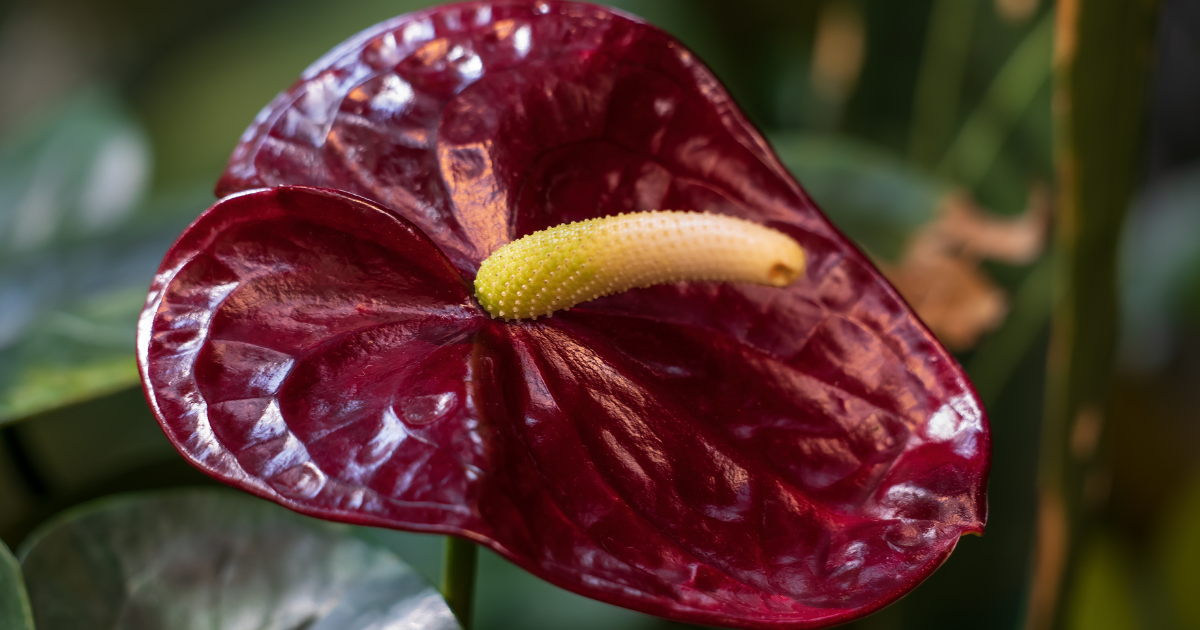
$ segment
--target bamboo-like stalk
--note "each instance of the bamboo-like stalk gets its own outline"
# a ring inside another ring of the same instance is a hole
[[[1039,499],[1036,546],[1026,620],[1027,630],[1065,627],[1065,601],[1073,586],[1075,561],[1091,517],[1104,498],[1109,471],[1104,448],[1104,420],[1116,346],[1117,324],[1116,261],[1120,228],[1137,180],[1141,144],[1142,116],[1152,51],[1156,3],[1152,0],[1060,0],[1057,7],[1054,58],[1055,155],[1057,175],[1055,291],[1038,484]]]

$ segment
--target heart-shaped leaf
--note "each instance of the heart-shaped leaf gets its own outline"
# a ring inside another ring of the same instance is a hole
[[[818,627],[862,616],[901,596],[942,563],[962,534],[982,531],[990,436],[977,398],[959,367],[865,258],[816,209],[708,70],[670,36],[627,16],[578,2],[517,2],[457,4],[401,17],[364,32],[324,57],[260,114],[237,148],[218,191],[231,194],[194,223],[164,259],[139,326],[138,356],[151,404],[176,448],[209,474],[308,514],[349,522],[456,534],[477,540],[548,581],[593,598],[684,621],[762,628]],[[667,208],[725,213],[765,224],[792,235],[809,253],[807,275],[787,289],[695,283],[663,285],[597,300],[544,320],[509,323],[492,320],[473,301],[469,282],[484,256],[513,239],[548,226],[620,212]]]
[[[32,614],[19,564],[4,544],[0,541],[0,627],[9,630],[34,630]]]
[[[175,630],[213,628],[356,630],[398,626],[423,630],[454,630],[460,628],[440,595],[409,567],[384,548],[370,545],[346,531],[300,517],[270,504],[225,491],[195,490],[101,500],[68,513],[39,531],[22,547],[21,556],[35,616],[40,630],[91,628]]]

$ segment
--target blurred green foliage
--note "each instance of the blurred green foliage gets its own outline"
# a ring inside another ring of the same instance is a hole
[[[1080,565],[1080,578],[1070,604],[1070,630],[1137,630],[1144,627],[1140,622],[1134,601],[1134,573],[1126,550],[1117,542],[1105,535],[1098,535],[1085,546]]]
[[[1196,596],[1200,591],[1200,530],[1197,526],[1200,521],[1200,475],[1188,483],[1170,507],[1155,540],[1156,547],[1154,559],[1162,571],[1162,579],[1158,582],[1165,585],[1164,616],[1178,628],[1200,628],[1200,600]]]
[[[0,542],[0,626],[13,630],[33,630],[33,619],[25,588],[23,577],[18,562],[4,544]]]
[[[209,483],[177,456],[160,432],[138,389],[131,345],[136,317],[160,257],[182,227],[212,202],[211,188],[238,137],[261,107],[332,46],[373,23],[430,4],[424,0],[291,1],[39,0],[0,9],[0,80],[29,84],[0,105],[0,426],[0,518],[0,538],[15,546],[37,525],[69,506],[116,492]],[[810,1],[620,0],[616,7],[643,16],[678,37],[710,65],[830,218],[874,257],[891,262],[901,258],[914,232],[938,217],[938,204],[949,191],[964,191],[996,215],[1015,215],[1025,208],[1033,186],[1052,181],[1050,89],[1051,6],[1040,1],[1021,19],[998,10],[1003,0],[814,0]],[[1199,399],[1186,393],[1199,376],[1200,250],[1195,238],[1195,171],[1149,185],[1125,234],[1126,364],[1141,371],[1114,389],[1113,427],[1141,423],[1134,435],[1116,434],[1103,534],[1087,541],[1071,606],[1072,629],[1200,627],[1200,608],[1191,602],[1200,575],[1199,484],[1183,492],[1200,444]],[[967,538],[939,571],[902,601],[852,625],[857,628],[1013,628],[1023,623],[1034,533],[1035,482],[1053,273],[1045,258],[1028,265],[987,263],[984,270],[1009,296],[1009,315],[1001,326],[961,356],[988,406],[995,441],[988,532],[983,539]],[[475,615],[477,628],[669,628],[677,625],[581,598],[540,581],[489,552],[482,553]],[[861,17],[863,62],[841,96],[822,89],[814,45],[830,10]],[[396,552],[435,584],[441,575],[442,537],[354,528],[353,536]],[[119,163],[113,186],[96,196],[96,173]],[[0,627],[4,625],[4,566],[0,560]]]
[[[903,161],[888,151],[844,137],[793,133],[772,136],[771,142],[782,162],[805,186],[805,190],[835,217],[839,227],[870,254],[891,261],[899,259],[912,232],[933,219],[939,202],[950,187],[949,181],[941,180]]]
[[[0,421],[121,389],[137,382],[136,369],[129,352],[132,342],[130,323],[144,300],[136,295],[144,286],[144,268],[158,250],[147,252],[145,261],[130,262],[128,247],[139,248],[145,236],[119,234],[131,231],[130,215],[145,192],[151,161],[147,139],[111,94],[85,93],[47,117],[45,121],[0,144],[0,235],[0,301],[6,314],[0,324]]]
[[[1126,289],[1122,295],[1123,333],[1122,357],[1125,361],[1145,370],[1161,369],[1171,359],[1173,350],[1186,330],[1200,324],[1200,248],[1194,244],[1200,229],[1200,166],[1190,166],[1161,179],[1141,193],[1123,235],[1122,284]]]

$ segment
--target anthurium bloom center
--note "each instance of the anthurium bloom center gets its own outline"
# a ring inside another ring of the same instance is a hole
[[[805,261],[803,250],[794,239],[776,230],[738,218],[706,213],[670,211],[652,211],[597,218],[553,227],[529,235],[505,245],[483,261],[475,281],[476,298],[491,316],[508,319],[536,318],[583,302],[637,288],[681,281],[715,281],[748,283],[779,287],[793,283],[803,272]]]

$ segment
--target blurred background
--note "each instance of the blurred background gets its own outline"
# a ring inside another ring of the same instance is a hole
[[[673,33],[709,64],[829,217],[862,246],[969,371],[989,410],[994,439],[988,532],[965,540],[941,570],[902,601],[855,624],[859,629],[1020,628],[1030,619],[1030,593],[1049,544],[1039,520],[1039,480],[1054,289],[1055,171],[1052,64],[1055,8],[1049,0],[626,0],[612,3]],[[185,225],[213,202],[212,187],[238,137],[261,107],[326,50],[372,23],[430,4],[419,0],[176,0],[41,0],[0,6],[0,325],[0,538],[14,550],[37,525],[69,506],[111,493],[209,483],[180,459],[159,431],[142,398],[133,355],[134,324],[160,257]],[[1081,466],[1078,502],[1085,507],[1086,527],[1073,527],[1061,624],[1073,628],[1200,628],[1200,319],[1200,2],[1161,0],[1147,60],[1151,70],[1141,109],[1133,194],[1120,227],[1117,255],[1116,367],[1102,409],[1079,414],[1069,427],[1065,452]],[[484,552],[477,596],[476,628],[662,629],[680,626],[569,595]],[[436,584],[440,571],[442,538],[362,529],[354,535],[392,548]]]

